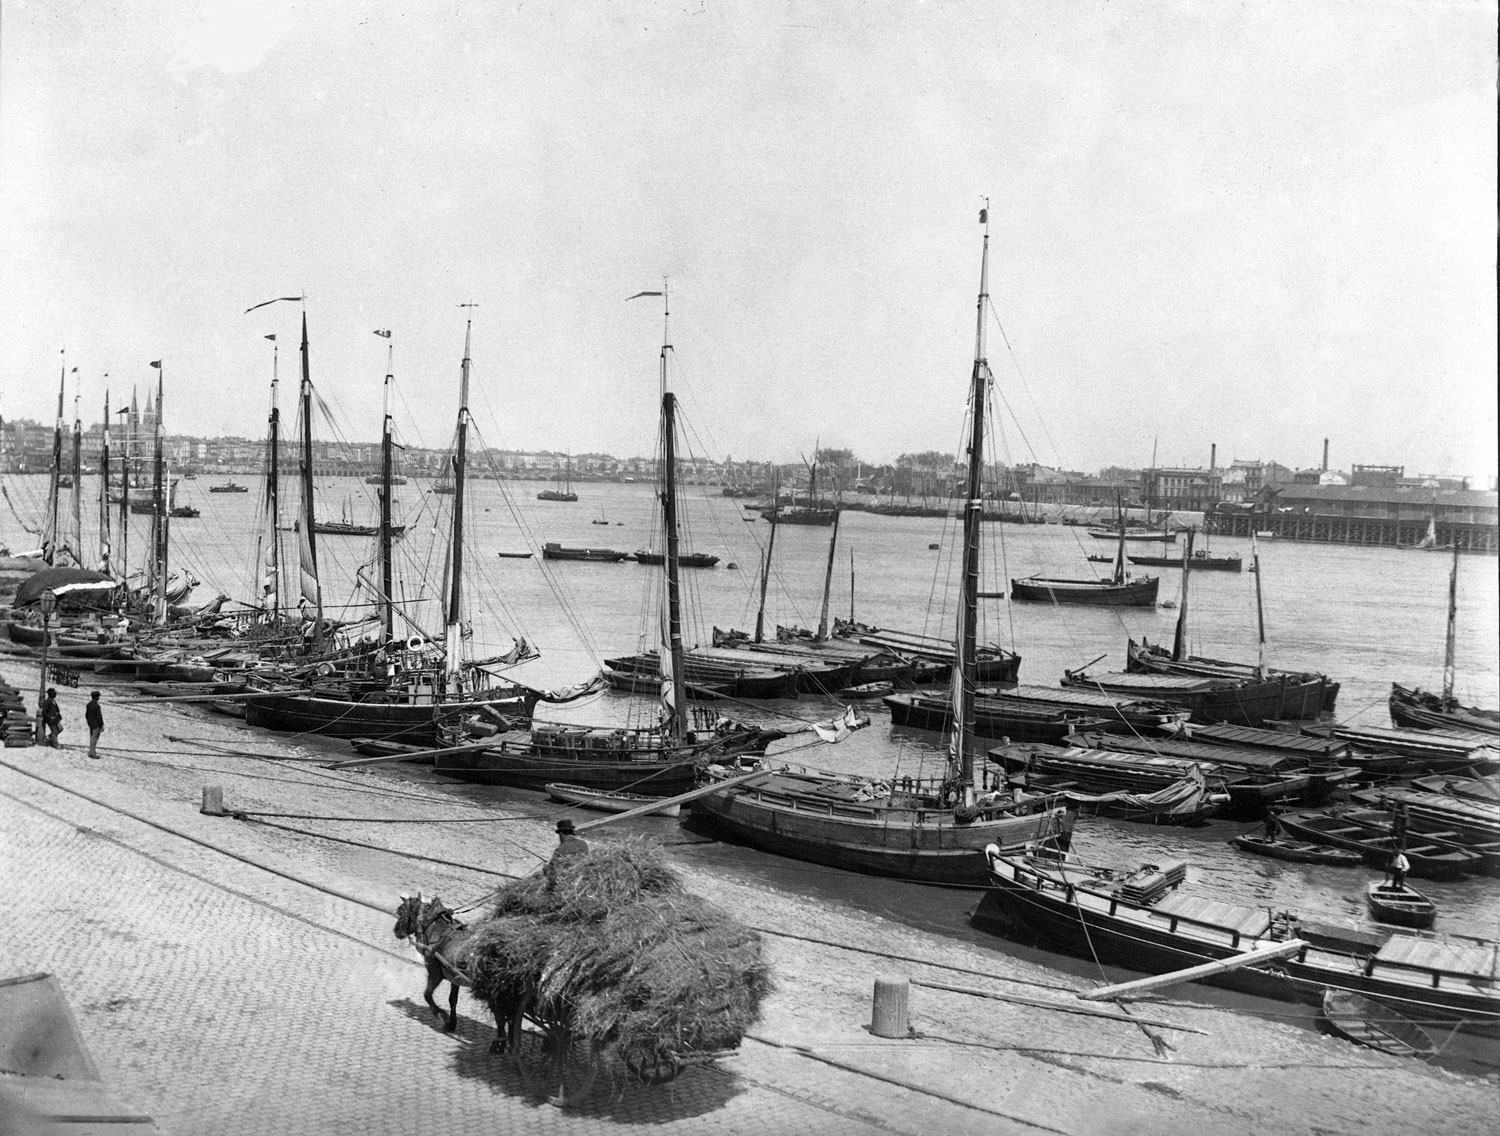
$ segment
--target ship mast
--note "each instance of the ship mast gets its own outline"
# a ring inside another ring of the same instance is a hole
[[[462,590],[464,502],[467,433],[470,417],[468,404],[471,366],[470,350],[472,322],[471,316],[466,323],[465,347],[461,365],[460,394],[454,462],[454,486],[449,568],[451,575],[445,623],[445,670],[449,693],[455,693],[461,688],[462,672],[461,644],[462,636],[460,609]],[[472,309],[478,304],[466,303],[458,306]]]
[[[964,805],[973,804],[973,737],[975,726],[974,700],[977,692],[977,596],[979,588],[979,550],[982,515],[982,487],[984,432],[984,412],[989,375],[985,346],[985,311],[988,301],[988,207],[981,210],[979,220],[984,229],[980,287],[977,303],[976,346],[970,393],[972,425],[968,451],[968,475],[963,511],[964,541],[961,598],[956,646],[959,651],[953,685],[953,734],[950,745],[951,774],[961,780]]]
[[[393,421],[390,409],[391,388],[393,383],[393,345],[388,343],[388,365],[384,385],[384,403],[380,513],[381,603],[383,622],[383,641],[388,646],[394,637],[393,585],[391,498],[393,468]]]
[[[312,606],[313,624],[310,649],[314,654],[321,653],[323,646],[323,608],[319,576],[314,521],[315,517],[312,424],[312,390],[306,314],[302,313],[301,346],[301,383],[300,387],[302,430],[301,487],[301,514],[299,528],[299,560],[302,596]]]
[[[48,512],[45,521],[42,545],[42,558],[49,566],[57,564],[58,516],[62,455],[66,369],[65,351],[60,376],[49,486]]]
[[[270,618],[277,621],[283,609],[280,537],[278,527],[280,515],[279,486],[280,419],[278,401],[279,375],[279,346],[274,335],[269,335],[273,345],[273,375],[270,390],[270,403],[268,422],[264,532],[268,544],[265,563],[266,571],[262,584],[262,607],[268,599],[271,605]]]

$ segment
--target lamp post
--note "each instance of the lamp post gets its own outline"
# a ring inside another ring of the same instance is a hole
[[[50,643],[50,618],[56,607],[57,599],[54,592],[50,589],[43,592],[41,598],[41,607],[43,619],[43,636],[37,704],[36,730],[35,745],[45,745],[45,725],[42,715],[42,706],[45,696],[47,679],[48,651]]]

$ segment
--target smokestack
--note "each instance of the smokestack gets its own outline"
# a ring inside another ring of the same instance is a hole
[[[1209,472],[1212,473],[1216,471],[1216,443],[1211,443],[1211,452]]]
[[[1325,437],[1323,444],[1323,453],[1321,471],[1326,472],[1329,467],[1329,439]]]

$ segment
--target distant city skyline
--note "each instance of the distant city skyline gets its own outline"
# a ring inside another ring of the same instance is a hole
[[[410,442],[438,449],[450,433],[467,316],[473,315],[473,415],[485,445],[648,453],[655,433],[662,308],[625,297],[669,284],[675,381],[698,453],[795,460],[821,442],[881,463],[909,451],[958,449],[974,343],[982,206],[989,204],[992,303],[983,316],[999,411],[996,457],[1065,468],[1151,464],[1206,466],[1208,453],[1313,466],[1331,435],[1336,463],[1385,462],[1487,482],[1496,473],[1495,113],[1496,5],[1260,0],[1238,5],[1095,5],[966,0],[914,8],[806,0],[677,11],[644,0],[515,8],[475,5],[413,12],[391,0],[308,8],[282,0],[152,0],[115,7],[60,0],[7,5],[0,76],[0,415],[51,420],[60,366],[91,406],[145,392],[163,360],[168,428],[197,436],[255,435],[264,420],[275,349],[285,409],[295,390],[304,309],[314,383],[350,433],[377,434],[389,346]]]

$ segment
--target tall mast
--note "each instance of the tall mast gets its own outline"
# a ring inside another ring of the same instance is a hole
[[[828,622],[832,579],[835,557],[839,514],[836,510],[834,515],[825,578],[819,625],[817,631],[816,638],[819,643],[828,639]]]
[[[388,343],[388,363],[384,386],[384,401],[380,503],[381,604],[383,620],[383,642],[389,644],[394,637],[392,537],[391,495],[393,468],[393,423],[390,407],[390,399],[393,380],[393,345]]]
[[[269,606],[269,615],[273,620],[279,618],[283,609],[283,593],[280,540],[278,522],[280,517],[279,486],[280,419],[278,402],[279,384],[279,345],[274,334],[266,337],[273,342],[273,375],[270,388],[270,405],[268,419],[266,473],[265,514],[263,521],[263,538],[267,543],[265,559],[265,573],[261,584],[263,609]]]
[[[777,529],[776,516],[779,507],[778,502],[779,485],[773,464],[771,471],[771,499],[772,521],[769,541],[762,568],[759,602],[754,639],[756,643],[764,642],[764,618],[767,590]]]
[[[669,389],[668,358],[672,348],[669,331],[669,299],[665,280],[662,290],[638,293],[628,299],[659,296],[663,299],[663,343],[660,354],[661,432],[660,493],[665,527],[666,624],[663,630],[663,700],[666,717],[664,725],[674,740],[680,743],[684,739],[687,698],[684,677],[685,662],[682,635],[678,523],[676,495],[675,394]]]
[[[462,593],[464,497],[467,432],[469,422],[470,348],[472,317],[466,321],[465,347],[461,367],[460,394],[454,465],[454,484],[451,537],[449,554],[451,575],[445,626],[445,668],[451,691],[457,691],[462,673],[460,608]],[[478,305],[470,303],[458,306],[471,309]]]
[[[961,779],[964,804],[973,804],[973,736],[975,725],[974,701],[977,689],[977,596],[979,585],[979,550],[982,516],[982,481],[984,442],[984,412],[989,374],[985,348],[985,311],[988,301],[988,207],[981,210],[979,219],[984,228],[980,285],[977,303],[975,356],[970,389],[972,428],[968,452],[968,477],[963,512],[964,547],[961,598],[956,646],[959,651],[953,686],[954,730],[950,747],[951,773]]]
[[[121,497],[119,505],[120,534],[118,564],[119,574],[122,579],[128,577],[128,551],[130,527],[130,492],[133,473],[132,469],[135,434],[138,418],[134,411],[135,395],[133,387],[132,398],[132,408],[123,408],[118,412],[125,420],[124,450],[121,463],[122,475]]]
[[[71,473],[73,485],[70,497],[71,544],[74,560],[81,567],[84,563],[82,532],[82,435],[80,403],[80,394],[75,386],[75,414],[72,437]]]
[[[1121,502],[1117,500],[1118,516],[1118,540],[1113,579],[1114,585],[1120,585],[1125,582],[1126,546],[1126,511]]]
[[[1181,570],[1182,575],[1179,608],[1174,637],[1172,659],[1181,663],[1187,656],[1186,633],[1189,604],[1189,580],[1196,527],[1190,527],[1187,533],[1185,550],[1183,554]]]
[[[301,501],[299,531],[299,554],[302,598],[313,608],[314,623],[310,647],[314,653],[321,652],[323,645],[323,613],[314,524],[315,518],[313,472],[312,407],[312,390],[306,316],[304,311],[302,317],[301,342],[301,385],[300,389],[302,426]]]
[[[150,365],[158,371],[157,402],[154,421],[152,558],[151,578],[154,610],[153,621],[160,626],[167,621],[168,536],[165,475],[163,413],[164,378],[162,361],[153,361]]]
[[[60,376],[50,476],[48,510],[45,520],[42,545],[42,559],[49,565],[56,565],[59,519],[58,512],[62,463],[62,453],[64,422],[64,408],[66,373],[65,351]]]
[[[1255,576],[1257,621],[1258,633],[1257,678],[1263,681],[1266,675],[1265,650],[1266,645],[1262,593],[1262,571],[1258,553],[1258,544],[1252,530],[1252,564]]]
[[[98,534],[100,553],[100,571],[113,576],[111,540],[110,506],[108,493],[110,472],[110,406],[108,389],[106,385],[102,430],[99,479],[98,520]]]
[[[855,620],[855,579],[854,552],[851,547],[850,552],[850,621],[851,625]]]
[[[1456,598],[1459,558],[1459,543],[1454,532],[1453,558],[1450,574],[1449,586],[1442,696],[1444,709],[1455,706],[1454,691],[1456,680]]]

